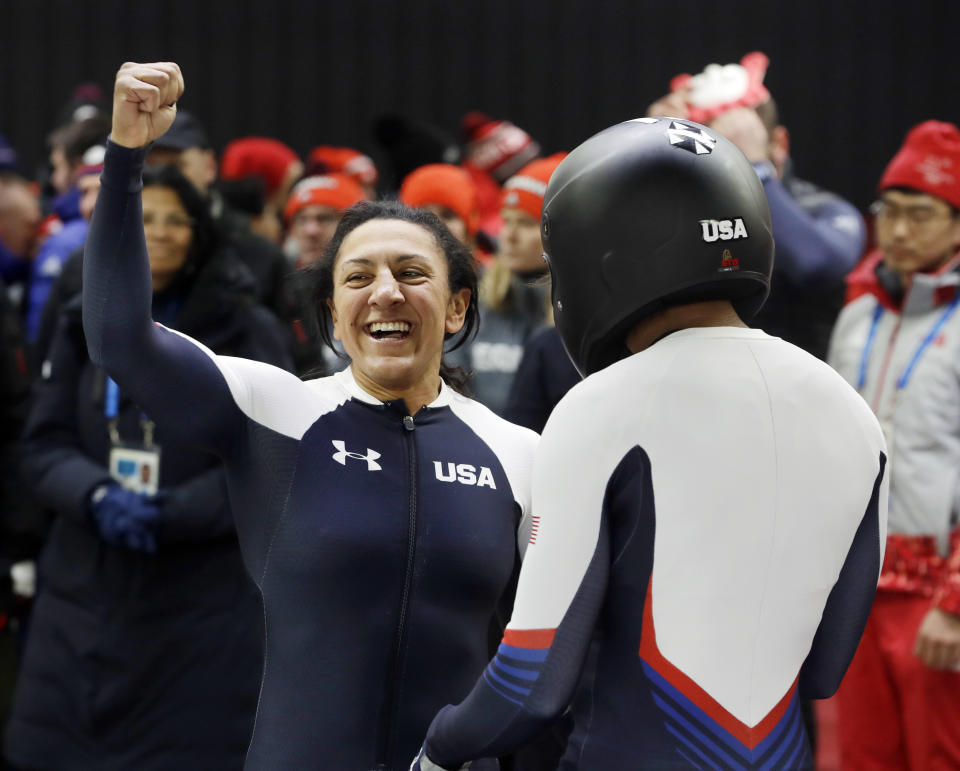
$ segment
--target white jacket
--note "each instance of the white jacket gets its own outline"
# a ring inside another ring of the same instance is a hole
[[[956,526],[960,512],[960,301],[960,273],[953,270],[936,275],[916,274],[900,308],[895,311],[878,283],[871,294],[861,296],[843,309],[832,334],[828,362],[857,389],[876,414],[884,430],[890,461],[889,532],[907,535],[927,535],[936,537],[941,555],[948,554],[949,532]]]

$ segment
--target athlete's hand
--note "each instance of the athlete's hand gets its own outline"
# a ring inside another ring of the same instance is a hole
[[[920,626],[914,648],[914,654],[927,666],[934,669],[952,669],[960,666],[960,618],[954,615],[934,607],[925,616]]]
[[[182,96],[184,89],[183,77],[177,64],[172,62],[160,62],[144,64],[128,62],[123,64],[116,76],[114,92],[111,140],[118,145],[131,148],[142,147],[163,135],[173,122],[176,114],[176,103]]]
[[[711,121],[710,127],[734,143],[748,159],[752,163],[770,160],[770,139],[768,131],[754,108],[737,107],[726,111]]]

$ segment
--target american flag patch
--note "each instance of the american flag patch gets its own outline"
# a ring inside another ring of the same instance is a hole
[[[539,517],[533,514],[532,518],[531,535],[529,543],[531,545],[535,543],[537,536],[539,528]]]

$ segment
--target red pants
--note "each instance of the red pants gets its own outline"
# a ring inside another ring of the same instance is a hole
[[[960,767],[960,672],[928,669],[912,653],[920,623],[931,606],[931,600],[918,596],[878,591],[861,643],[838,692],[840,744],[843,771],[957,771]]]

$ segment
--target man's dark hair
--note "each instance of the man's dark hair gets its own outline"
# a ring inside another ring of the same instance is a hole
[[[422,227],[431,234],[446,258],[449,290],[453,293],[465,288],[471,291],[463,327],[459,333],[445,333],[445,340],[456,340],[447,351],[453,351],[476,335],[479,323],[476,263],[470,249],[454,237],[438,217],[429,211],[411,208],[395,201],[362,201],[345,211],[329,244],[316,264],[308,268],[312,290],[310,294],[316,312],[320,338],[327,345],[335,350],[332,337],[333,325],[327,301],[333,297],[334,284],[333,271],[336,259],[345,238],[360,225],[376,219],[399,220]],[[441,362],[440,374],[444,382],[464,394],[467,374],[462,368],[449,366]]]
[[[111,128],[110,118],[106,116],[100,116],[69,123],[54,130],[48,137],[48,144],[52,147],[62,147],[67,160],[72,166],[80,163],[85,152],[91,147],[97,145],[104,145]]]
[[[779,126],[779,118],[778,109],[772,96],[766,101],[758,105],[755,109],[768,132],[772,136],[773,130]]]

